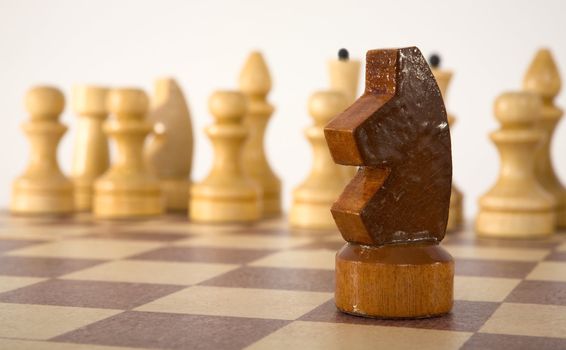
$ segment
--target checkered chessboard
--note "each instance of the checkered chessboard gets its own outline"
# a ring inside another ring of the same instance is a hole
[[[206,226],[187,223],[181,216],[143,222],[98,223],[86,216],[54,220],[17,218],[2,214],[0,218],[0,349],[140,349],[145,348],[182,349],[405,349],[566,349],[566,233],[544,241],[508,241],[476,240],[471,232],[449,234],[443,243],[456,259],[455,305],[451,314],[434,319],[394,321],[358,318],[337,312],[333,303],[335,252],[344,244],[338,232],[302,232],[289,230],[283,221],[267,221],[254,226]]]

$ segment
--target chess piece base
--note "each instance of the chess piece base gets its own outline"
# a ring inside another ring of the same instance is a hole
[[[375,247],[347,243],[336,255],[336,285],[335,302],[339,310],[346,313],[365,317],[382,318],[425,318],[450,313],[453,303],[454,260],[439,244],[426,243],[406,245],[390,245]]]
[[[92,209],[93,193],[92,184],[83,184],[75,180],[74,183],[74,201],[75,211],[80,212],[90,211]]]
[[[447,231],[454,231],[458,229],[462,225],[463,221],[463,207],[462,209],[463,197],[461,192],[452,185],[452,189],[450,201],[449,215],[448,220],[447,227]]]
[[[263,200],[263,218],[273,218],[281,216],[282,213],[280,193],[271,193],[273,194],[265,193]]]
[[[151,189],[136,190],[132,188],[126,189],[95,189],[95,193],[93,205],[93,210],[95,217],[107,219],[121,219],[156,216],[162,214],[164,209],[163,200],[159,188]]]
[[[74,209],[73,202],[73,191],[71,183],[66,181],[59,184],[50,184],[47,186],[40,186],[24,182],[15,181],[13,188],[12,197],[10,208],[11,212],[15,214],[28,215],[63,215],[72,213]]]
[[[233,223],[252,222],[260,219],[261,209],[259,203],[256,199],[240,200],[212,198],[191,198],[189,206],[189,216],[191,221],[207,223]]]
[[[330,211],[331,203],[318,202],[314,203],[303,202],[295,201],[292,206],[289,216],[289,222],[292,227],[308,229],[325,230],[336,229],[336,224]]]
[[[179,180],[170,179],[166,180],[162,180],[160,181],[165,203],[165,207],[167,211],[175,212],[188,211],[189,194],[191,183],[189,180]]]
[[[561,229],[566,229],[566,207],[562,207],[557,209],[557,227]]]
[[[556,216],[553,210],[527,212],[525,211],[500,211],[481,209],[476,220],[476,231],[479,236],[487,237],[508,238],[530,238],[545,237],[554,233],[555,229]]]

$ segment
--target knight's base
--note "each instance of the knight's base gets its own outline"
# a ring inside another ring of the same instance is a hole
[[[336,287],[335,300],[337,308],[346,313],[360,316],[378,318],[424,318],[437,316],[448,313],[452,309],[453,299],[454,262],[449,253],[436,244],[393,245],[373,247],[347,243],[336,255]]]

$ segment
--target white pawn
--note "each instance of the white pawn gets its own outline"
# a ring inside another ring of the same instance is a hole
[[[497,98],[495,105],[495,115],[501,124],[501,128],[491,134],[491,138],[499,150],[501,161],[501,168],[499,177],[496,183],[479,201],[479,213],[476,219],[476,229],[479,235],[492,237],[515,238],[526,238],[547,236],[553,233],[555,229],[555,200],[540,184],[535,174],[535,157],[544,137],[543,132],[533,127],[539,121],[541,110],[541,100],[536,94],[525,92],[514,92],[503,94]]]
[[[191,189],[189,214],[192,221],[215,223],[248,222],[260,219],[262,206],[261,199],[261,187],[245,174],[242,165],[242,151],[248,132],[242,124],[242,120],[246,112],[246,101],[244,95],[238,92],[228,91],[220,91],[213,94],[209,101],[209,109],[215,119],[215,123],[207,128],[206,132],[214,146],[214,160],[212,169],[206,178],[201,182],[193,185]]]
[[[66,126],[59,122],[59,117],[64,108],[64,96],[59,89],[48,86],[38,86],[27,92],[25,100],[26,109],[30,115],[30,120],[24,123],[22,127],[31,145],[31,157],[24,174],[17,178],[13,184],[10,212],[18,214],[67,214],[73,212],[73,189],[71,181],[61,173],[57,159],[57,148],[61,138],[67,130]]]
[[[118,218],[132,218],[159,215],[164,211],[159,181],[147,171],[142,155],[145,138],[152,129],[151,125],[146,119],[148,108],[148,98],[144,91],[137,89],[113,89],[108,96],[108,105],[110,112],[116,117],[104,123],[104,132],[115,141],[117,150],[116,160],[105,174],[96,181],[95,186],[94,213],[96,217],[113,219]]]
[[[329,121],[344,110],[347,104],[345,96],[341,91],[318,91],[310,97],[308,105],[309,111],[314,120],[314,124],[305,130],[306,136],[313,148],[313,166],[306,180],[293,191],[293,200],[290,215],[290,223],[293,227],[309,229],[332,229],[337,227],[329,209],[339,196],[350,179],[343,176],[343,167],[335,163],[330,155],[324,134],[324,127]]]
[[[109,148],[107,138],[103,131],[103,124],[108,115],[106,99],[109,90],[103,87],[84,85],[74,86],[72,99],[74,112],[78,115],[78,119],[73,161],[71,176],[74,186],[75,211],[90,211],[92,207],[94,181],[109,168]]]

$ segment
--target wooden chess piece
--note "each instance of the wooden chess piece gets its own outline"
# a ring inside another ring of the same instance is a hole
[[[324,126],[333,118],[346,109],[346,99],[342,91],[318,91],[311,96],[308,104],[310,113],[314,120],[314,125],[306,129],[305,133],[313,149],[313,166],[307,179],[293,191],[293,201],[290,212],[290,224],[294,227],[309,229],[335,229],[336,225],[330,212],[330,208],[345,186],[350,181],[343,178],[343,167],[334,163],[330,154],[324,135]]]
[[[536,94],[527,92],[509,92],[499,96],[495,103],[495,116],[501,124],[501,129],[491,133],[490,137],[497,147],[500,154],[501,161],[499,178],[494,186],[484,195],[479,199],[479,211],[476,221],[476,231],[481,236],[509,238],[526,238],[547,236],[553,233],[555,228],[555,200],[540,184],[535,174],[535,158],[544,137],[544,132],[534,126],[540,121],[541,106],[541,100]]]
[[[447,227],[447,231],[452,231],[457,229],[462,226],[463,220],[463,193],[452,183],[450,202],[450,206]],[[437,82],[444,100],[446,102],[447,90],[453,75],[451,71],[440,69],[440,57],[437,55],[433,55],[428,59],[432,69],[431,70]],[[454,116],[449,112],[447,116],[451,130],[454,125],[455,121]]]
[[[341,92],[345,95],[347,106],[351,105],[357,98],[361,63],[359,60],[350,60],[349,51],[343,48],[338,51],[338,58],[328,61],[328,68],[330,80],[330,88]]]
[[[175,80],[171,78],[162,78],[155,81],[155,92],[152,102],[152,107],[147,119],[154,124],[154,133],[144,151],[145,160],[149,171],[160,180],[166,209],[170,211],[188,211],[190,181],[193,153],[193,133],[189,110],[181,89]]]
[[[92,207],[94,181],[109,168],[109,150],[107,138],[103,131],[103,123],[108,115],[106,99],[109,90],[103,87],[86,85],[78,85],[73,88],[72,102],[74,111],[78,116],[77,129],[71,175],[74,187],[74,203],[76,211],[89,211]]]
[[[446,113],[440,91],[425,59],[416,47],[368,51],[366,59],[366,86],[364,94],[351,106],[328,124],[324,131],[331,153],[336,163],[361,166],[358,172],[332,207],[332,214],[342,235],[347,243],[336,255],[336,283],[335,302],[340,311],[361,316],[385,318],[421,318],[449,313],[453,304],[454,263],[452,257],[438,244],[444,237],[448,216],[452,169],[450,135]]]
[[[338,51],[338,58],[328,61],[328,69],[330,80],[330,86],[332,90],[341,91],[346,98],[346,108],[354,103],[358,95],[358,90],[361,61],[351,59],[348,50],[343,48]],[[356,173],[358,167],[346,166],[341,166],[344,178],[346,182],[349,182]]]
[[[523,84],[524,90],[538,94],[542,99],[542,110],[538,126],[544,133],[542,144],[537,154],[535,162],[535,171],[540,184],[555,198],[556,202],[557,224],[557,228],[566,228],[566,190],[558,178],[553,168],[551,154],[551,145],[554,131],[563,114],[562,110],[554,104],[554,100],[561,88],[561,82],[559,72],[551,53],[548,49],[541,49],[537,53],[524,77]]]
[[[192,185],[190,199],[190,219],[197,222],[220,223],[243,222],[251,222],[259,219],[261,215],[261,187],[245,174],[242,168],[242,149],[249,131],[241,124],[247,109],[245,96],[239,92],[227,91],[220,91],[213,94],[209,101],[209,109],[215,119],[215,123],[207,128],[206,132],[213,144],[214,150],[214,158],[212,170],[202,182]]]
[[[94,215],[99,218],[116,219],[129,218],[148,217],[161,214],[164,208],[159,181],[147,171],[142,155],[145,138],[152,129],[152,125],[145,119],[148,109],[148,98],[144,91],[137,89],[130,89],[124,88],[111,90],[108,97],[108,108],[115,117],[105,122],[104,131],[116,144],[117,155],[116,160],[109,170],[95,182],[95,195],[93,207]]]
[[[249,131],[249,135],[243,149],[243,164],[244,170],[262,189],[263,217],[272,217],[281,215],[281,182],[269,165],[265,152],[264,139],[267,123],[274,110],[273,106],[266,100],[272,84],[268,68],[262,55],[258,52],[252,52],[248,58],[240,74],[239,83],[240,89],[247,99],[247,112],[244,118],[243,123]]]
[[[61,172],[57,159],[57,149],[59,142],[68,128],[58,121],[65,105],[63,93],[58,88],[47,86],[37,86],[28,91],[25,98],[25,105],[31,119],[22,125],[31,147],[29,163],[24,173],[13,182],[12,195],[10,209],[12,213],[33,215],[50,214],[70,214],[73,210],[73,189],[72,182]]]

